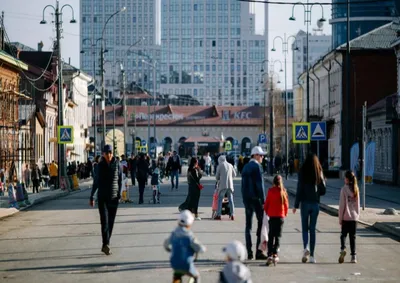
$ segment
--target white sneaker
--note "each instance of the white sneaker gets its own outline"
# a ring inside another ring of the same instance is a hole
[[[309,262],[315,264],[316,262],[315,258],[312,256],[311,257],[310,255]]]
[[[196,220],[200,221],[202,219],[199,217],[195,217],[195,221]]]
[[[310,254],[310,251],[308,249],[304,249],[302,258],[302,262],[305,263],[308,261],[308,258]]]

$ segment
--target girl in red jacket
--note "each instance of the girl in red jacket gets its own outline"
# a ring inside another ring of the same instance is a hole
[[[282,227],[284,222],[284,218],[287,216],[289,204],[288,201],[288,196],[286,190],[283,185],[282,177],[278,174],[273,180],[273,187],[269,189],[266,200],[264,204],[264,210],[269,219],[268,247],[268,253],[267,266],[272,263],[276,264],[279,260],[278,253],[282,231]]]

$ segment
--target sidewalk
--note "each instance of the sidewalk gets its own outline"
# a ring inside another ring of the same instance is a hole
[[[360,196],[361,210],[359,223],[373,227],[381,231],[400,237],[400,215],[384,215],[383,213],[385,209],[392,208],[399,212],[400,210],[400,188],[386,185],[373,184],[366,186],[366,205],[365,210],[362,210],[362,198],[363,194],[361,186],[360,189]],[[338,215],[338,207],[341,187],[343,186],[343,180],[337,179],[327,179],[327,190],[326,195],[321,197],[320,207],[326,211],[333,215]],[[284,181],[285,186],[289,194],[295,195],[297,187],[297,177],[294,176]],[[268,176],[264,178],[267,182],[272,183],[272,176]]]
[[[56,190],[45,189],[41,190],[39,194],[33,194],[31,188],[28,192],[29,198],[31,205],[25,207],[21,207],[20,209],[13,208],[9,208],[7,192],[4,196],[0,197],[0,220],[7,217],[38,204],[51,200],[66,196],[66,195],[73,194],[77,192],[81,192],[83,190],[89,189],[92,183],[92,178],[88,179],[79,181],[79,185],[80,189],[72,192],[64,191],[60,189]]]

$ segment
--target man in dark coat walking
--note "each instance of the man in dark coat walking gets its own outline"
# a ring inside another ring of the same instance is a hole
[[[90,206],[94,207],[94,194],[98,189],[98,207],[100,215],[102,238],[103,245],[101,251],[107,255],[111,255],[110,241],[118,206],[121,195],[122,181],[122,174],[119,162],[117,160],[113,155],[111,145],[105,145],[103,149],[103,159],[99,162],[97,170],[99,172],[93,182],[93,186],[90,198]]]

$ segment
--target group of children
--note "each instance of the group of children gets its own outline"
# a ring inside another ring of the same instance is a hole
[[[196,238],[191,230],[194,219],[193,214],[187,210],[181,212],[178,222],[178,227],[174,230],[169,238],[165,240],[164,245],[165,249],[171,252],[171,266],[174,270],[173,283],[178,283],[182,282],[182,277],[186,275],[193,278],[194,282],[199,282],[199,273],[194,264],[198,253],[205,252],[205,248]],[[345,244],[347,236],[349,233],[351,253],[351,262],[356,264],[356,242],[355,244],[357,222],[360,210],[359,191],[357,183],[357,179],[353,172],[347,171],[345,177],[345,183],[340,193],[339,214],[339,223],[341,226],[341,249],[338,262],[343,264],[346,253],[346,248]],[[280,245],[280,241],[284,219],[287,215],[289,206],[288,195],[284,187],[282,177],[278,175],[273,178],[273,186],[269,190],[264,205],[264,209],[265,213],[268,217],[269,228],[268,235],[268,254],[267,265],[276,264],[279,260],[278,254]],[[243,263],[246,253],[245,248],[241,242],[237,241],[233,241],[224,248],[227,263],[220,273],[220,278],[219,282],[225,283],[244,282],[251,283],[251,278],[250,270]]]

